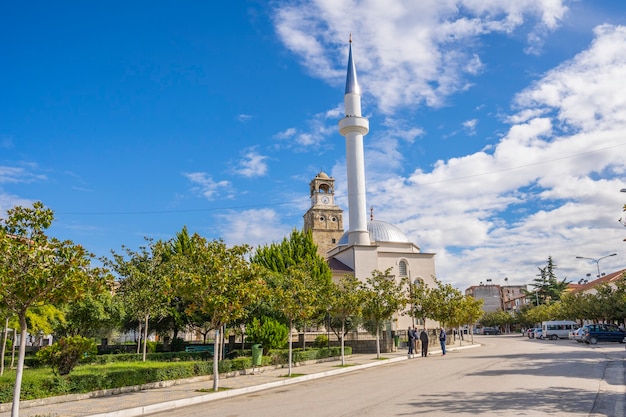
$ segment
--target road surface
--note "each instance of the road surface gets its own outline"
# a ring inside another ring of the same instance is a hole
[[[200,416],[261,417],[291,416],[300,417],[332,417],[441,416],[593,416],[625,417],[624,359],[626,355],[624,345],[615,343],[599,344],[595,346],[586,345],[567,340],[551,341],[533,340],[518,336],[501,335],[497,336],[476,336],[475,341],[482,343],[483,347],[449,352],[446,356],[434,355],[427,358],[417,358],[250,394],[153,415],[158,416],[196,417]]]

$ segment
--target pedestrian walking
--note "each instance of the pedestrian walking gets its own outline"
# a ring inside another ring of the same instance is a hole
[[[425,328],[420,332],[419,338],[421,343],[421,356],[423,357],[427,357],[428,355],[428,348],[429,340],[427,332]]]
[[[447,336],[445,330],[446,329],[441,328],[440,331],[439,335],[439,339],[441,347],[442,353],[444,356],[446,353],[446,340]]]
[[[415,340],[415,331],[409,326],[407,331],[408,341],[408,358],[412,358],[414,353],[413,350],[414,350]]]

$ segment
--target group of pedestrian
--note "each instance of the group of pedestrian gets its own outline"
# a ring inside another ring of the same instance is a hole
[[[429,339],[428,334],[425,328],[423,328],[418,336],[417,329],[409,327],[407,332],[408,338],[408,358],[414,358],[414,351],[416,340],[419,339],[421,347],[421,357],[427,357],[428,353]],[[442,351],[442,355],[446,355],[446,341],[447,337],[445,329],[440,329],[439,334],[439,339]]]
[[[416,341],[419,339],[421,347],[421,357],[428,357],[428,352],[429,338],[426,329],[422,329],[418,336],[416,328],[409,327],[407,332],[408,336],[408,357],[411,358],[414,356],[414,349]]]

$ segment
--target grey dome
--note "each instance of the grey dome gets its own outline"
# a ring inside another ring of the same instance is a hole
[[[404,233],[398,228],[392,224],[377,220],[372,220],[368,222],[367,229],[370,235],[370,242],[395,242],[410,243],[410,241]],[[338,245],[346,245],[348,242],[348,232],[345,232],[339,241]]]

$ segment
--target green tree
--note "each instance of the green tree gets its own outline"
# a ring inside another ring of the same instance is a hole
[[[529,309],[525,311],[525,320],[526,322],[538,325],[545,321],[553,320],[558,315],[559,305],[552,303],[554,304],[542,304]]]
[[[468,325],[469,327],[471,337],[471,341],[473,344],[473,329],[476,322],[480,318],[483,313],[482,308],[484,300],[480,299],[476,299],[470,296],[463,296],[459,307],[459,311],[457,312],[458,322],[459,325]]]
[[[191,238],[191,244],[194,250],[188,253],[176,254],[171,265],[171,276],[179,282],[181,293],[185,299],[189,300],[188,313],[199,311],[209,317],[209,323],[215,331],[215,339],[213,367],[213,388],[216,392],[219,388],[219,373],[218,368],[220,329],[225,325],[243,317],[247,311],[248,307],[264,295],[265,284],[256,268],[247,261],[246,257],[250,250],[249,246],[245,245],[228,247],[220,240],[209,241],[195,233]]]
[[[328,299],[328,304],[329,314],[334,318],[339,320],[341,329],[340,334],[341,358],[342,366],[345,366],[344,343],[344,339],[346,323],[354,316],[359,315],[362,309],[365,295],[360,281],[352,275],[346,275],[336,284],[331,284],[331,289]]]
[[[96,343],[91,339],[80,336],[71,336],[73,337],[62,338],[57,342],[37,352],[36,356],[44,363],[49,365],[53,368],[53,372],[59,375],[68,375],[78,364],[84,357],[97,354]]]
[[[462,301],[463,297],[462,293],[450,284],[446,284],[434,278],[434,280],[437,286],[432,290],[432,295],[435,305],[434,314],[433,318],[440,323],[441,328],[445,328],[447,325],[454,324],[456,314]]]
[[[54,213],[40,202],[35,202],[31,208],[17,206],[9,210],[7,218],[0,221],[0,298],[9,311],[18,316],[21,334],[12,408],[12,417],[18,417],[23,373],[26,341],[28,332],[27,323],[27,312],[33,306],[49,304],[58,305],[78,299],[87,288],[94,288],[94,292],[106,289],[108,277],[104,270],[90,266],[92,256],[81,246],[69,241],[61,241],[45,234],[54,221]]]
[[[189,325],[196,327],[198,326],[202,327],[206,321],[202,317],[200,313],[192,315],[187,314],[190,301],[186,300],[175,290],[171,293],[170,304],[164,317],[160,320],[159,327],[160,331],[172,331],[174,339],[177,339],[179,331]],[[182,256],[191,255],[195,249],[193,247],[193,242],[186,226],[184,226],[181,231],[176,233],[176,237],[169,242],[169,253],[166,254],[166,261],[175,256]]]
[[[114,298],[110,292],[103,292],[94,294],[86,292],[82,298],[71,303],[65,304],[62,308],[64,320],[55,327],[55,334],[64,337],[75,336],[79,335],[92,338],[100,337],[104,337],[110,333],[112,329],[120,325],[123,312],[121,304],[114,301]]]
[[[166,313],[171,293],[171,284],[168,266],[165,257],[168,249],[164,242],[160,241],[155,242],[151,239],[145,238],[149,246],[142,246],[138,252],[123,246],[124,255],[112,251],[113,260],[104,259],[105,264],[117,273],[120,279],[120,283],[117,293],[120,297],[128,314],[140,323],[140,327],[143,331],[142,339],[143,345],[142,360],[146,362],[147,348],[147,339],[149,332],[149,321],[151,317],[161,317]]]
[[[35,343],[41,343],[43,336],[51,334],[54,332],[54,328],[60,323],[65,323],[65,317],[62,310],[53,305],[40,303],[29,308],[26,315],[28,329],[31,336],[35,341]]]
[[[289,329],[285,325],[270,317],[265,317],[265,316],[260,319],[254,318],[252,322],[246,327],[246,334],[248,341],[254,344],[258,343],[262,345],[264,354],[267,355],[270,349],[284,348],[284,346],[287,342],[289,334]]]
[[[332,273],[327,263],[318,253],[310,231],[304,232],[294,229],[289,237],[285,237],[281,243],[263,246],[257,249],[250,261],[261,266],[268,271],[267,278],[268,287],[272,295],[266,306],[279,313],[289,326],[291,332],[295,324],[321,316],[326,313],[326,305],[322,300],[324,294],[328,294],[328,289],[331,281]],[[289,376],[292,372],[292,336],[289,340]]]
[[[479,320],[481,325],[485,327],[498,327],[502,325],[502,314],[501,316],[502,311],[489,311],[483,313]]]
[[[418,283],[408,282],[408,295],[407,304],[409,307],[408,314],[413,317],[419,320],[423,323],[423,328],[426,329],[426,320],[434,318],[437,305],[434,293],[432,289],[427,286],[429,285],[421,281],[416,282]]]
[[[508,313],[499,309],[498,311],[489,312],[485,312],[480,319],[480,323],[484,326],[489,327],[506,327],[508,333],[509,326],[514,322],[514,317]]]
[[[377,358],[380,358],[380,332],[384,324],[392,319],[394,315],[405,307],[406,303],[406,298],[404,292],[405,282],[396,283],[395,278],[390,275],[391,269],[388,269],[384,272],[375,270],[370,277],[366,280],[364,290],[364,301],[362,310],[363,316],[366,321],[365,325],[368,331],[376,336]]]
[[[319,283],[313,278],[307,263],[289,266],[285,272],[281,273],[273,272],[268,275],[267,279],[268,285],[271,295],[271,304],[273,308],[281,313],[285,317],[290,331],[288,353],[289,370],[288,375],[292,376],[293,338],[292,333],[295,321],[303,321],[310,318],[316,313],[319,301],[320,288],[316,286]]]
[[[527,291],[526,295],[534,300],[536,305],[559,301],[561,298],[568,285],[566,279],[560,280],[556,277],[555,271],[557,267],[549,255],[546,267],[538,267],[539,273],[532,284],[534,288],[533,291]]]
[[[595,297],[598,308],[597,317],[612,323],[616,322],[623,323],[626,316],[626,277],[622,277],[615,281],[614,285],[610,285],[607,283],[600,284],[595,287],[596,291]]]
[[[252,258],[252,262],[263,266],[271,271],[278,272],[284,272],[289,268],[295,265],[302,265],[306,264],[310,270],[310,274],[313,279],[319,282],[319,287],[323,288],[330,283],[332,273],[326,261],[317,253],[317,246],[314,242],[310,231],[300,231],[293,229],[289,237],[285,237],[280,244],[274,244],[263,246],[258,248]]]

